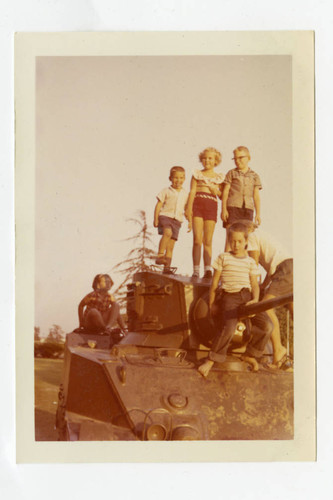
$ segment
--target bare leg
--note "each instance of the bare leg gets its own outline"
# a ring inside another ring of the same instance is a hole
[[[166,263],[169,267],[172,261],[173,251],[176,240],[170,238],[167,245],[166,250],[166,257],[167,261]]]
[[[120,307],[118,303],[114,301],[111,307],[107,312],[106,316],[105,317],[105,326],[109,328],[110,328],[117,322],[119,326],[121,329],[125,329],[126,327],[120,313]]]
[[[279,322],[274,309],[271,309],[266,311],[266,312],[273,324],[273,328],[271,336],[273,348],[273,364],[278,364],[283,358],[286,354],[287,350],[282,344],[281,342],[280,327]],[[274,295],[268,294],[264,296],[263,301],[276,297]]]
[[[198,369],[198,372],[205,378],[207,377],[214,363],[214,362],[210,360],[206,360]]]
[[[164,264],[164,259],[166,251],[167,251],[168,245],[171,240],[172,232],[171,228],[164,228],[162,237],[159,244],[158,255],[156,262],[158,264]]]
[[[252,357],[246,356],[242,356],[241,359],[246,362],[250,364],[252,367],[252,371],[257,372],[259,368],[259,365],[256,359]]]
[[[201,254],[201,250],[203,239],[203,219],[200,217],[194,217],[193,220],[193,249],[192,253],[193,259],[193,265],[195,266],[199,266],[200,264]]]
[[[206,266],[210,266],[211,264],[212,250],[212,244],[213,234],[215,229],[215,225],[216,225],[215,221],[210,220],[206,220],[205,222],[204,220],[203,235],[203,242],[204,248],[203,255],[204,265]]]

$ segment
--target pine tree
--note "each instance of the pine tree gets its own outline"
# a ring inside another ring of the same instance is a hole
[[[114,266],[113,270],[117,271],[125,277],[114,293],[118,295],[119,297],[118,301],[122,304],[124,303],[126,296],[126,292],[125,288],[127,283],[131,280],[134,273],[145,271],[150,269],[150,265],[149,261],[156,256],[156,251],[149,246],[153,244],[153,242],[151,238],[153,234],[148,227],[147,222],[146,211],[140,210],[137,218],[131,218],[126,220],[140,226],[136,234],[124,240],[125,241],[132,241],[134,246],[127,255],[124,261]]]

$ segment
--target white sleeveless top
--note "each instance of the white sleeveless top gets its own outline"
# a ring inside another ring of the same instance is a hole
[[[223,173],[215,173],[215,177],[208,177],[203,174],[203,171],[197,169],[192,172],[192,174],[193,178],[198,181],[197,182],[198,187],[208,187],[211,185],[219,185],[223,183],[225,177]]]

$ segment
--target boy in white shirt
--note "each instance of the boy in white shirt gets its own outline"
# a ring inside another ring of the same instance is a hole
[[[255,230],[256,226],[249,221],[242,220],[241,222],[247,227],[249,233],[248,244],[248,254],[259,264],[263,267],[267,274],[261,287],[264,291],[263,301],[279,296],[293,292],[293,260],[286,250],[267,233],[261,230]],[[273,350],[273,363],[277,368],[281,368],[287,359],[287,349],[281,344],[280,326],[274,308],[266,311],[273,324],[272,338]],[[293,302],[286,305],[293,317]]]
[[[157,265],[164,264],[163,274],[171,274],[170,268],[175,242],[177,241],[180,228],[183,221],[185,208],[188,198],[188,194],[182,186],[185,180],[185,171],[183,167],[179,166],[171,167],[169,179],[172,185],[162,190],[157,196],[157,201],[154,212],[154,227],[158,227],[158,234],[162,235],[159,245],[158,254],[156,261]],[[191,231],[192,221],[193,220],[189,219],[188,231]]]

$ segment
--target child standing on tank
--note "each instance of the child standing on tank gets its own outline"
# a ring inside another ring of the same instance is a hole
[[[108,274],[99,274],[95,276],[92,286],[94,291],[86,295],[81,301],[78,307],[79,324],[80,328],[96,333],[109,333],[112,326],[117,322],[124,334],[126,327],[120,313],[120,306],[109,292],[114,283]]]
[[[199,153],[199,159],[203,166],[202,170],[194,170],[192,175],[190,192],[186,212],[187,217],[193,219],[193,248],[192,252],[193,262],[193,278],[199,278],[200,274],[201,249],[203,245],[204,278],[212,278],[211,263],[213,234],[217,220],[217,211],[218,207],[217,198],[221,196],[221,188],[224,178],[223,174],[214,172],[215,167],[221,163],[222,157],[221,153],[214,148],[210,147]]]
[[[254,211],[255,213],[255,223],[259,226],[261,222],[260,209],[260,198],[259,191],[262,187],[259,175],[250,168],[248,164],[251,159],[248,148],[244,146],[238,146],[233,152],[233,159],[237,168],[228,171],[225,177],[224,181],[222,197],[222,207],[221,218],[223,222],[223,227],[227,228],[232,224],[242,219],[253,221]]]
[[[215,362],[224,363],[229,345],[234,334],[238,319],[234,317],[228,317],[228,313],[242,305],[248,305],[259,301],[259,270],[254,260],[247,255],[247,247],[248,235],[246,227],[242,224],[236,223],[229,228],[228,237],[231,250],[219,255],[213,264],[214,274],[209,293],[209,306],[211,315],[222,317],[222,322],[219,326],[219,331],[215,337],[207,360],[197,369],[203,377],[207,377],[212,367]],[[266,313],[258,313],[251,321],[251,339],[242,358],[252,366],[253,371],[257,371],[259,367],[257,359],[261,357],[272,330],[272,324]],[[220,297],[215,304],[216,293],[221,279]]]
[[[184,212],[188,197],[188,192],[182,187],[185,180],[185,171],[183,167],[179,166],[173,166],[170,171],[169,179],[172,185],[162,190],[157,196],[157,201],[154,212],[154,227],[158,227],[158,234],[162,236],[159,244],[158,253],[156,260],[156,264],[160,265],[164,265],[163,274],[169,274],[172,272],[170,268],[175,243],[178,239],[179,231],[184,218]],[[191,229],[191,221],[189,218],[189,232]]]

